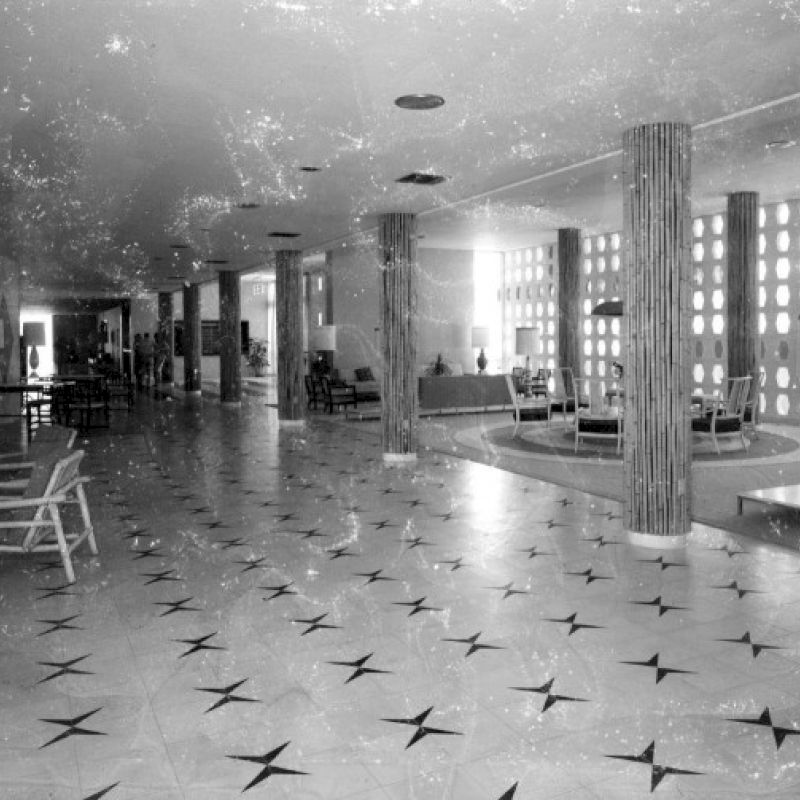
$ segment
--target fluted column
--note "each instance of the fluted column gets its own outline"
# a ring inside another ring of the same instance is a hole
[[[184,361],[184,389],[187,394],[199,395],[201,391],[202,370],[201,365],[202,346],[201,331],[200,296],[200,284],[185,284],[183,290],[183,304],[184,322],[183,339]]]
[[[415,369],[416,355],[416,323],[418,268],[416,256],[416,216],[408,213],[390,213],[379,216],[379,242],[381,263],[380,298],[383,365],[382,396],[383,457],[386,462],[412,461],[416,459],[417,437],[418,385]]]
[[[172,383],[174,379],[173,302],[172,292],[158,292],[158,326],[159,338],[166,356],[161,375],[162,379],[168,383]]]
[[[624,522],[634,543],[658,547],[683,546],[690,527],[691,440],[689,411],[690,383],[690,343],[691,217],[690,213],[691,133],[688,125],[676,123],[653,123],[626,130],[623,139],[624,243],[626,288],[625,319],[628,334],[624,376],[625,385]]]
[[[580,316],[581,238],[579,229],[571,228],[558,229],[558,303],[559,307],[558,350],[558,362],[560,367],[571,367],[576,375],[580,373],[580,343],[579,338],[581,333]]]
[[[0,383],[18,383],[20,379],[20,276],[19,262],[0,253]],[[13,394],[0,394],[0,423],[19,422],[19,417],[3,416],[18,414],[20,409],[20,395]]]
[[[220,337],[220,399],[222,404],[231,405],[240,405],[242,385],[241,364],[241,323],[240,278],[238,272],[230,270],[223,270],[218,273],[219,293]]]
[[[757,342],[758,338],[758,236],[759,196],[757,192],[738,192],[727,195],[727,317],[728,377],[738,377],[756,374],[758,368]]]
[[[302,251],[282,250],[276,253],[276,307],[277,343],[278,411],[279,425],[283,427],[302,427],[305,423],[305,411],[303,373],[303,298]]]

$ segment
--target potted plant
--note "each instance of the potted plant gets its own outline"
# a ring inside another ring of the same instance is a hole
[[[429,364],[425,369],[425,376],[447,376],[452,374],[452,369],[449,364],[445,361],[440,352],[434,361]]]
[[[247,362],[253,369],[255,376],[262,377],[266,375],[267,367],[269,366],[268,347],[267,340],[261,339],[250,339]]]

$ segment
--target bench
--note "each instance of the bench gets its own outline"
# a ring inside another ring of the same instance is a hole
[[[742,505],[744,500],[770,505],[774,505],[792,509],[800,510],[800,484],[795,484],[741,492],[737,494],[737,514],[741,515],[743,511]]]

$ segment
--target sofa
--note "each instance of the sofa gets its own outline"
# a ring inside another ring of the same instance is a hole
[[[370,367],[363,367],[354,369],[353,380],[345,379],[345,382],[355,387],[356,398],[359,403],[364,402],[379,402],[381,398],[381,389],[380,382],[376,380]]]
[[[418,378],[419,400],[419,411],[421,415],[460,413],[472,411],[514,409],[509,393],[505,375],[494,375],[426,376]]]

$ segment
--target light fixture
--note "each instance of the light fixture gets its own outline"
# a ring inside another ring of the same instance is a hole
[[[267,236],[273,238],[295,238],[300,236],[302,234],[295,232],[290,232],[275,231],[267,233]]]
[[[395,105],[403,109],[410,110],[429,110],[441,107],[445,102],[444,98],[438,95],[427,93],[418,93],[401,96],[395,99]]]
[[[484,374],[488,362],[483,349],[489,347],[490,341],[490,331],[488,327],[473,327],[471,333],[471,340],[473,349],[479,348],[480,352],[476,360],[479,374]]]
[[[39,377],[36,371],[39,365],[39,356],[36,347],[45,345],[45,326],[43,322],[23,322],[23,337],[25,346],[31,348],[29,357],[30,373],[30,377],[35,378]]]
[[[783,139],[776,139],[770,141],[765,145],[766,149],[787,149],[797,145],[797,140]]]
[[[336,349],[336,325],[321,325],[309,329],[308,344],[309,350],[314,352],[315,356],[310,368],[312,373],[318,376],[329,375],[332,367],[330,356]]]
[[[222,265],[227,264],[230,262],[226,259],[206,259],[204,263],[210,265]]]
[[[172,243],[171,245],[170,243],[170,248],[177,250],[189,249],[189,245],[184,243]]]
[[[310,166],[301,166],[300,171],[312,173],[321,171],[322,167]]]
[[[538,335],[538,329],[533,327],[527,327],[523,328],[516,328],[515,333],[515,354],[525,356],[526,360],[525,365],[526,376],[530,374],[531,366],[531,356],[536,352]]]
[[[395,180],[399,183],[406,183],[418,185],[433,185],[441,183],[446,180],[445,176],[430,173],[413,172]]]
[[[609,301],[604,301],[598,304],[591,312],[591,316],[604,316],[619,317],[623,316],[623,302],[620,300],[613,300]]]
[[[255,202],[242,202],[237,205],[237,208],[244,210],[252,210],[260,208],[260,204]]]

